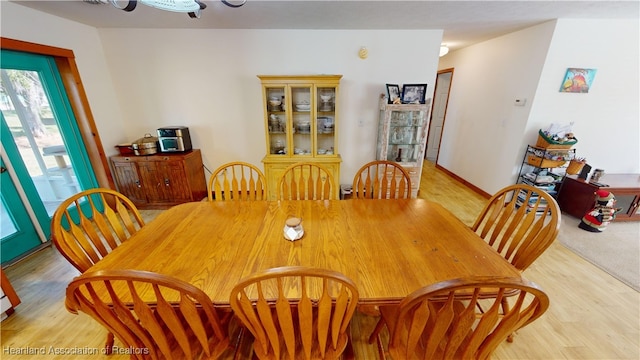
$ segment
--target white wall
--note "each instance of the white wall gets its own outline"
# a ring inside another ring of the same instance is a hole
[[[211,169],[226,161],[241,160],[259,164],[266,150],[258,74],[297,74],[320,73],[342,74],[339,151],[343,157],[341,183],[349,182],[360,164],[373,159],[375,151],[378,95],[385,91],[384,83],[429,83],[428,96],[432,96],[442,30],[375,31],[277,30],[98,30],[8,2],[1,1],[1,36],[69,49],[73,51],[107,155],[115,153],[113,145],[135,139],[164,125],[187,125],[193,130],[195,146],[202,149],[206,167]],[[574,119],[578,153],[608,172],[640,172],[640,142],[638,93],[638,20],[562,20],[543,24],[453,52],[442,58],[439,68],[455,67],[455,71],[439,162],[443,166],[478,187],[490,193],[514,181],[526,144],[535,142],[537,129],[550,123]],[[566,67],[591,67],[599,69],[590,94],[569,94],[557,92]],[[363,61],[356,56],[361,45],[369,48],[369,58]],[[512,106],[516,97],[528,98],[525,107]],[[617,41],[623,35],[627,41]]]
[[[375,158],[378,96],[385,91],[385,83],[429,83],[428,98],[433,93],[442,30],[373,31],[281,30],[222,30],[96,29],[7,2],[2,1],[2,36],[73,50],[106,153],[115,154],[114,144],[133,141],[166,125],[188,125],[193,135],[194,146],[202,150],[205,165],[211,170],[224,162],[242,160],[260,165],[266,151],[259,74],[342,74],[340,113],[338,117],[338,151],[342,156],[341,183],[350,183],[355,172],[364,163]],[[369,49],[369,59],[361,60],[357,55],[361,45]]]
[[[586,157],[593,167],[603,168],[610,173],[639,173],[640,167],[639,20],[577,20],[561,19],[529,28],[456,51],[442,58],[438,68],[455,68],[443,138],[438,163],[488,193],[494,193],[500,188],[515,181],[527,144],[535,144],[538,130],[552,123],[566,123],[574,120],[574,132],[579,140],[576,146],[577,156]],[[596,68],[597,73],[589,94],[560,93],[559,90],[567,67]],[[515,107],[512,103],[516,97],[527,98],[526,107]]]
[[[605,169],[607,173],[640,173],[640,87],[639,20],[583,20],[563,19],[558,21],[551,45],[539,83],[527,128],[526,139],[534,142],[539,128],[544,128],[551,122],[574,122],[574,129],[578,142],[575,146],[578,156],[585,157],[592,167]],[[597,70],[592,86],[588,93],[562,93],[558,91],[568,67],[592,68]]]
[[[113,146],[121,140],[124,127],[123,120],[113,84],[110,70],[107,66],[100,38],[96,29],[85,25],[73,22],[6,1],[0,1],[0,33],[3,37],[57,47],[69,49],[74,52],[76,63],[82,79],[84,87],[90,102],[92,114],[95,118],[100,137],[108,153],[113,153]]]
[[[452,52],[441,58],[439,69],[454,68],[451,90],[438,161],[440,165],[488,193],[494,193],[499,189],[514,182],[514,168],[522,159],[523,136],[546,55],[555,23],[549,22]],[[513,105],[516,98],[527,98],[526,105],[521,107]]]
[[[205,164],[210,170],[227,161],[241,160],[259,165],[267,150],[264,132],[263,107],[259,74],[341,74],[338,151],[342,156],[341,183],[350,183],[358,167],[375,158],[379,93],[386,92],[385,83],[429,83],[428,93],[433,91],[442,31],[346,31],[312,30],[182,30],[100,29],[101,40],[127,126],[121,140],[133,140],[164,125],[186,125],[190,127],[194,146],[202,149]],[[364,61],[357,56],[360,46],[368,47],[369,57]]]

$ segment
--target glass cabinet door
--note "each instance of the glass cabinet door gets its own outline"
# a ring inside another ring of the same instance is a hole
[[[318,87],[316,90],[317,117],[316,132],[317,136],[316,149],[316,155],[333,155],[335,146],[335,109],[336,87]]]
[[[402,162],[414,162],[418,161],[416,157],[420,154],[422,130],[426,117],[423,110],[412,111],[398,110],[391,110],[390,117],[389,130],[387,143],[389,144],[387,151],[386,158],[389,161]]]
[[[269,87],[265,89],[266,93],[266,105],[268,117],[268,135],[269,153],[276,155],[286,155],[287,151],[287,136],[288,132],[287,119],[286,87],[282,86],[280,87]]]
[[[312,107],[315,102],[311,95],[312,93],[312,87],[310,86],[291,86],[291,95],[293,108],[292,117],[293,128],[292,133],[293,156],[311,156],[313,148],[312,126],[314,125]]]

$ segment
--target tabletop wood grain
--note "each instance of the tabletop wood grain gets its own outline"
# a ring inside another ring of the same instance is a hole
[[[451,213],[438,204],[421,199],[402,200],[361,200],[217,202],[201,202],[178,205],[164,212],[89,270],[112,269],[137,269],[164,273],[194,284],[208,294],[216,306],[228,306],[230,290],[242,278],[258,270],[287,265],[300,265],[326,268],[341,272],[357,283],[360,294],[360,303],[378,305],[398,302],[408,294],[421,287],[443,280],[474,275],[495,276],[519,276],[521,274]],[[283,237],[284,220],[293,216],[301,218],[305,233],[302,239],[292,242]]]

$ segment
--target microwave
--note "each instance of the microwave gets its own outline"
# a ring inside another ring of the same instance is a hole
[[[192,150],[192,145],[188,127],[180,126],[171,126],[157,129],[158,140],[161,152],[183,152]]]

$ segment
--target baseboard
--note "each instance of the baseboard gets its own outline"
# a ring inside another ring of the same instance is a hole
[[[25,253],[13,259],[6,262],[1,265],[3,269],[4,269],[11,266],[40,251],[48,247],[52,246],[52,241],[48,240],[50,241],[48,241],[37,246]]]
[[[476,193],[483,197],[487,199],[491,198],[492,195],[486,192],[472,184],[467,181],[454,173],[453,173],[447,169],[436,163],[435,166],[437,169],[444,172],[449,176],[453,178],[461,183]]]

